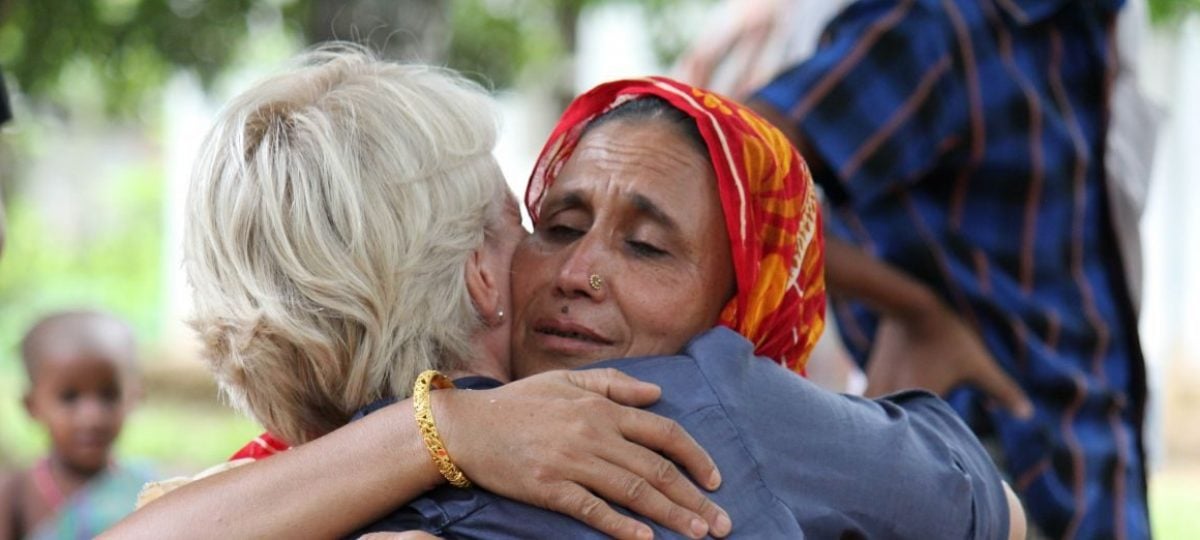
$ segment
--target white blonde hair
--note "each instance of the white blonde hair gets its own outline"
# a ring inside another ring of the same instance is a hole
[[[196,298],[192,325],[203,339],[204,355],[227,398],[277,435],[296,445],[343,425],[356,410],[384,396],[406,397],[422,369],[452,369],[470,357],[472,335],[482,324],[466,289],[464,265],[484,240],[485,229],[499,214],[498,202],[507,188],[492,154],[497,128],[493,102],[480,87],[445,69],[384,62],[358,47],[338,44],[303,54],[294,68],[257,84],[227,104],[204,142],[190,183],[184,264]]]

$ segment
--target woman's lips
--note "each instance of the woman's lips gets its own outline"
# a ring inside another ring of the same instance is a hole
[[[536,322],[533,329],[538,339],[545,348],[567,353],[580,352],[597,348],[611,346],[614,342],[601,334],[583,325],[570,321],[558,319],[543,319]]]

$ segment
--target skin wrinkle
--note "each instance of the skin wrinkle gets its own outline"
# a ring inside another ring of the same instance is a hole
[[[711,164],[680,132],[663,119],[623,119],[599,126],[584,137],[544,199],[537,231],[520,245],[514,259],[514,372],[518,376],[553,368],[574,367],[605,358],[677,353],[690,337],[712,326],[733,291],[733,273],[729,243]],[[547,346],[538,326],[547,319],[564,319],[592,330],[611,343],[585,351],[561,351]],[[600,291],[591,290],[586,281],[591,274],[600,274],[606,282]],[[637,243],[648,244],[665,253],[646,257]],[[727,294],[712,294],[723,287]]]

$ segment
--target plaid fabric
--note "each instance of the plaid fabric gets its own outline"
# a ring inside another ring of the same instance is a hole
[[[658,96],[694,119],[705,142],[715,173],[731,247],[738,292],[722,312],[719,322],[754,342],[756,354],[773,359],[800,373],[824,326],[825,295],[822,222],[813,180],[804,161],[780,131],[756,114],[722,96],[658,76],[605,83],[576,98],[564,112],[537,161],[527,188],[526,205],[534,222],[538,222],[542,197],[574,150],[588,123],[612,109],[639,96]]]
[[[817,178],[838,208],[830,218],[832,233],[851,240],[931,286],[981,334],[992,353],[1032,397],[1037,411],[1034,421],[1020,422],[970,391],[957,391],[950,400],[978,433],[995,434],[1002,442],[1007,469],[1034,522],[1051,537],[1147,537],[1149,533],[1140,435],[1145,393],[1144,368],[1136,328],[1107,210],[1103,156],[1107,98],[1116,63],[1111,32],[1119,0],[859,0],[830,23],[816,56],[780,75],[756,96],[789,117],[833,172],[832,178]],[[864,363],[877,320],[861,306],[838,303],[834,307],[847,344]]]

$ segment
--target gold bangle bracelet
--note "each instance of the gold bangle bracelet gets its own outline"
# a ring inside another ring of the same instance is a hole
[[[432,388],[443,389],[455,387],[452,381],[436,370],[426,370],[419,375],[414,384],[412,397],[414,410],[414,416],[425,445],[434,463],[445,478],[451,485],[461,488],[467,488],[471,486],[471,482],[464,474],[452,461],[448,452],[437,431],[430,404],[430,392]]]

